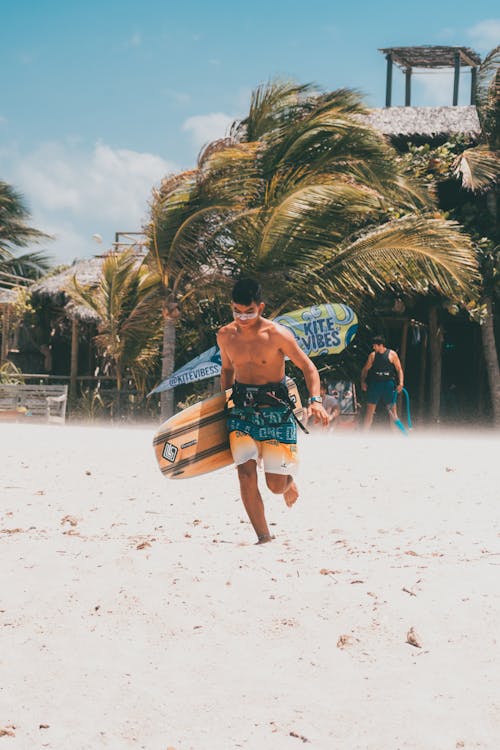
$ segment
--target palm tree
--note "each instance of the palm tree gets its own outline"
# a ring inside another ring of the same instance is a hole
[[[0,180],[0,286],[5,285],[12,286],[18,276],[31,279],[37,278],[48,270],[50,263],[49,259],[43,252],[34,252],[15,255],[17,248],[25,247],[32,243],[48,238],[47,235],[28,225],[29,213],[21,195],[5,182]]]
[[[458,158],[455,164],[456,175],[461,179],[463,187],[475,193],[487,193],[487,203],[491,218],[489,236],[489,241],[478,246],[482,276],[482,292],[483,316],[481,327],[481,335],[488,376],[495,425],[500,427],[500,368],[494,328],[495,314],[495,295],[498,299],[498,289],[500,277],[499,214],[499,198],[497,185],[500,172],[500,45],[489,53],[479,68],[477,78],[476,105],[481,127],[481,136],[479,145],[465,150]]]
[[[98,287],[81,287],[74,277],[68,293],[77,304],[84,305],[98,316],[98,334],[95,340],[99,351],[105,362],[105,372],[110,372],[116,377],[118,392],[122,389],[124,377],[131,377],[139,391],[145,392],[147,375],[153,371],[157,361],[161,334],[160,317],[159,277],[139,260],[132,249],[119,253],[111,253],[104,260]]]
[[[158,190],[154,191],[147,234],[149,238],[149,264],[160,280],[164,323],[162,361],[162,378],[166,378],[175,368],[176,326],[183,304],[202,289],[204,296],[212,287],[216,288],[228,270],[227,263],[231,261],[224,243],[230,241],[225,225],[234,212],[243,211],[247,201],[252,199],[260,189],[255,162],[256,144],[238,144],[230,140],[211,144],[200,154],[196,169],[183,172],[165,179]],[[161,412],[164,419],[174,411],[173,391],[161,393]],[[207,238],[218,238],[213,243]]]

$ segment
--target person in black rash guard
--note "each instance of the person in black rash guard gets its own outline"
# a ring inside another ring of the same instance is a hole
[[[367,402],[364,425],[367,430],[371,427],[373,419],[378,404],[381,399],[394,419],[398,419],[394,395],[394,391],[400,393],[404,385],[404,374],[397,352],[386,348],[384,337],[378,336],[373,339],[373,350],[368,357],[367,361],[361,372],[361,389],[367,393]]]

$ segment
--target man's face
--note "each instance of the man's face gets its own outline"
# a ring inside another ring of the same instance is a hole
[[[253,302],[248,305],[243,305],[232,301],[232,309],[233,317],[238,324],[243,327],[251,326],[257,322],[264,308],[264,303],[259,303]]]
[[[382,344],[373,344],[373,351],[376,353],[383,353],[385,349],[385,346]]]

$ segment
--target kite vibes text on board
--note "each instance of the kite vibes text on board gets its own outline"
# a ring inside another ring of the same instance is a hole
[[[305,337],[299,336],[298,339],[299,346],[303,349],[312,353],[327,348],[336,347],[341,344],[341,338],[339,328],[335,326],[332,320],[320,320],[305,324],[304,329]],[[331,329],[328,324],[332,324]]]

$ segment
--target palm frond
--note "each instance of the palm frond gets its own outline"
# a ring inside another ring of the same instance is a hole
[[[31,243],[38,242],[44,239],[50,239],[50,236],[34,228],[27,225],[30,215],[22,195],[10,185],[0,180],[0,253],[3,251],[8,251],[14,247],[25,247]]]
[[[301,85],[291,81],[283,81],[276,79],[256,88],[252,93],[248,116],[240,122],[234,124],[232,132],[237,139],[249,142],[256,142],[261,140],[272,131],[287,124],[298,117],[303,109],[307,107],[308,100],[315,90],[312,84]]]
[[[461,178],[463,187],[474,192],[481,192],[492,188],[499,179],[500,171],[500,151],[492,151],[485,146],[477,146],[477,147],[466,149],[457,159],[454,164],[454,173]]]
[[[421,216],[407,216],[387,223],[365,234],[354,242],[333,252],[321,268],[314,271],[312,284],[317,292],[321,287],[323,299],[325,292],[347,295],[348,299],[368,293],[372,295],[392,285],[408,291],[426,293],[431,289],[443,295],[462,300],[472,300],[478,293],[479,273],[477,260],[470,238],[461,231],[458,223]]]
[[[491,148],[496,150],[500,148],[500,46],[497,46],[488,54],[479,67],[476,84],[476,105],[483,133]]]

